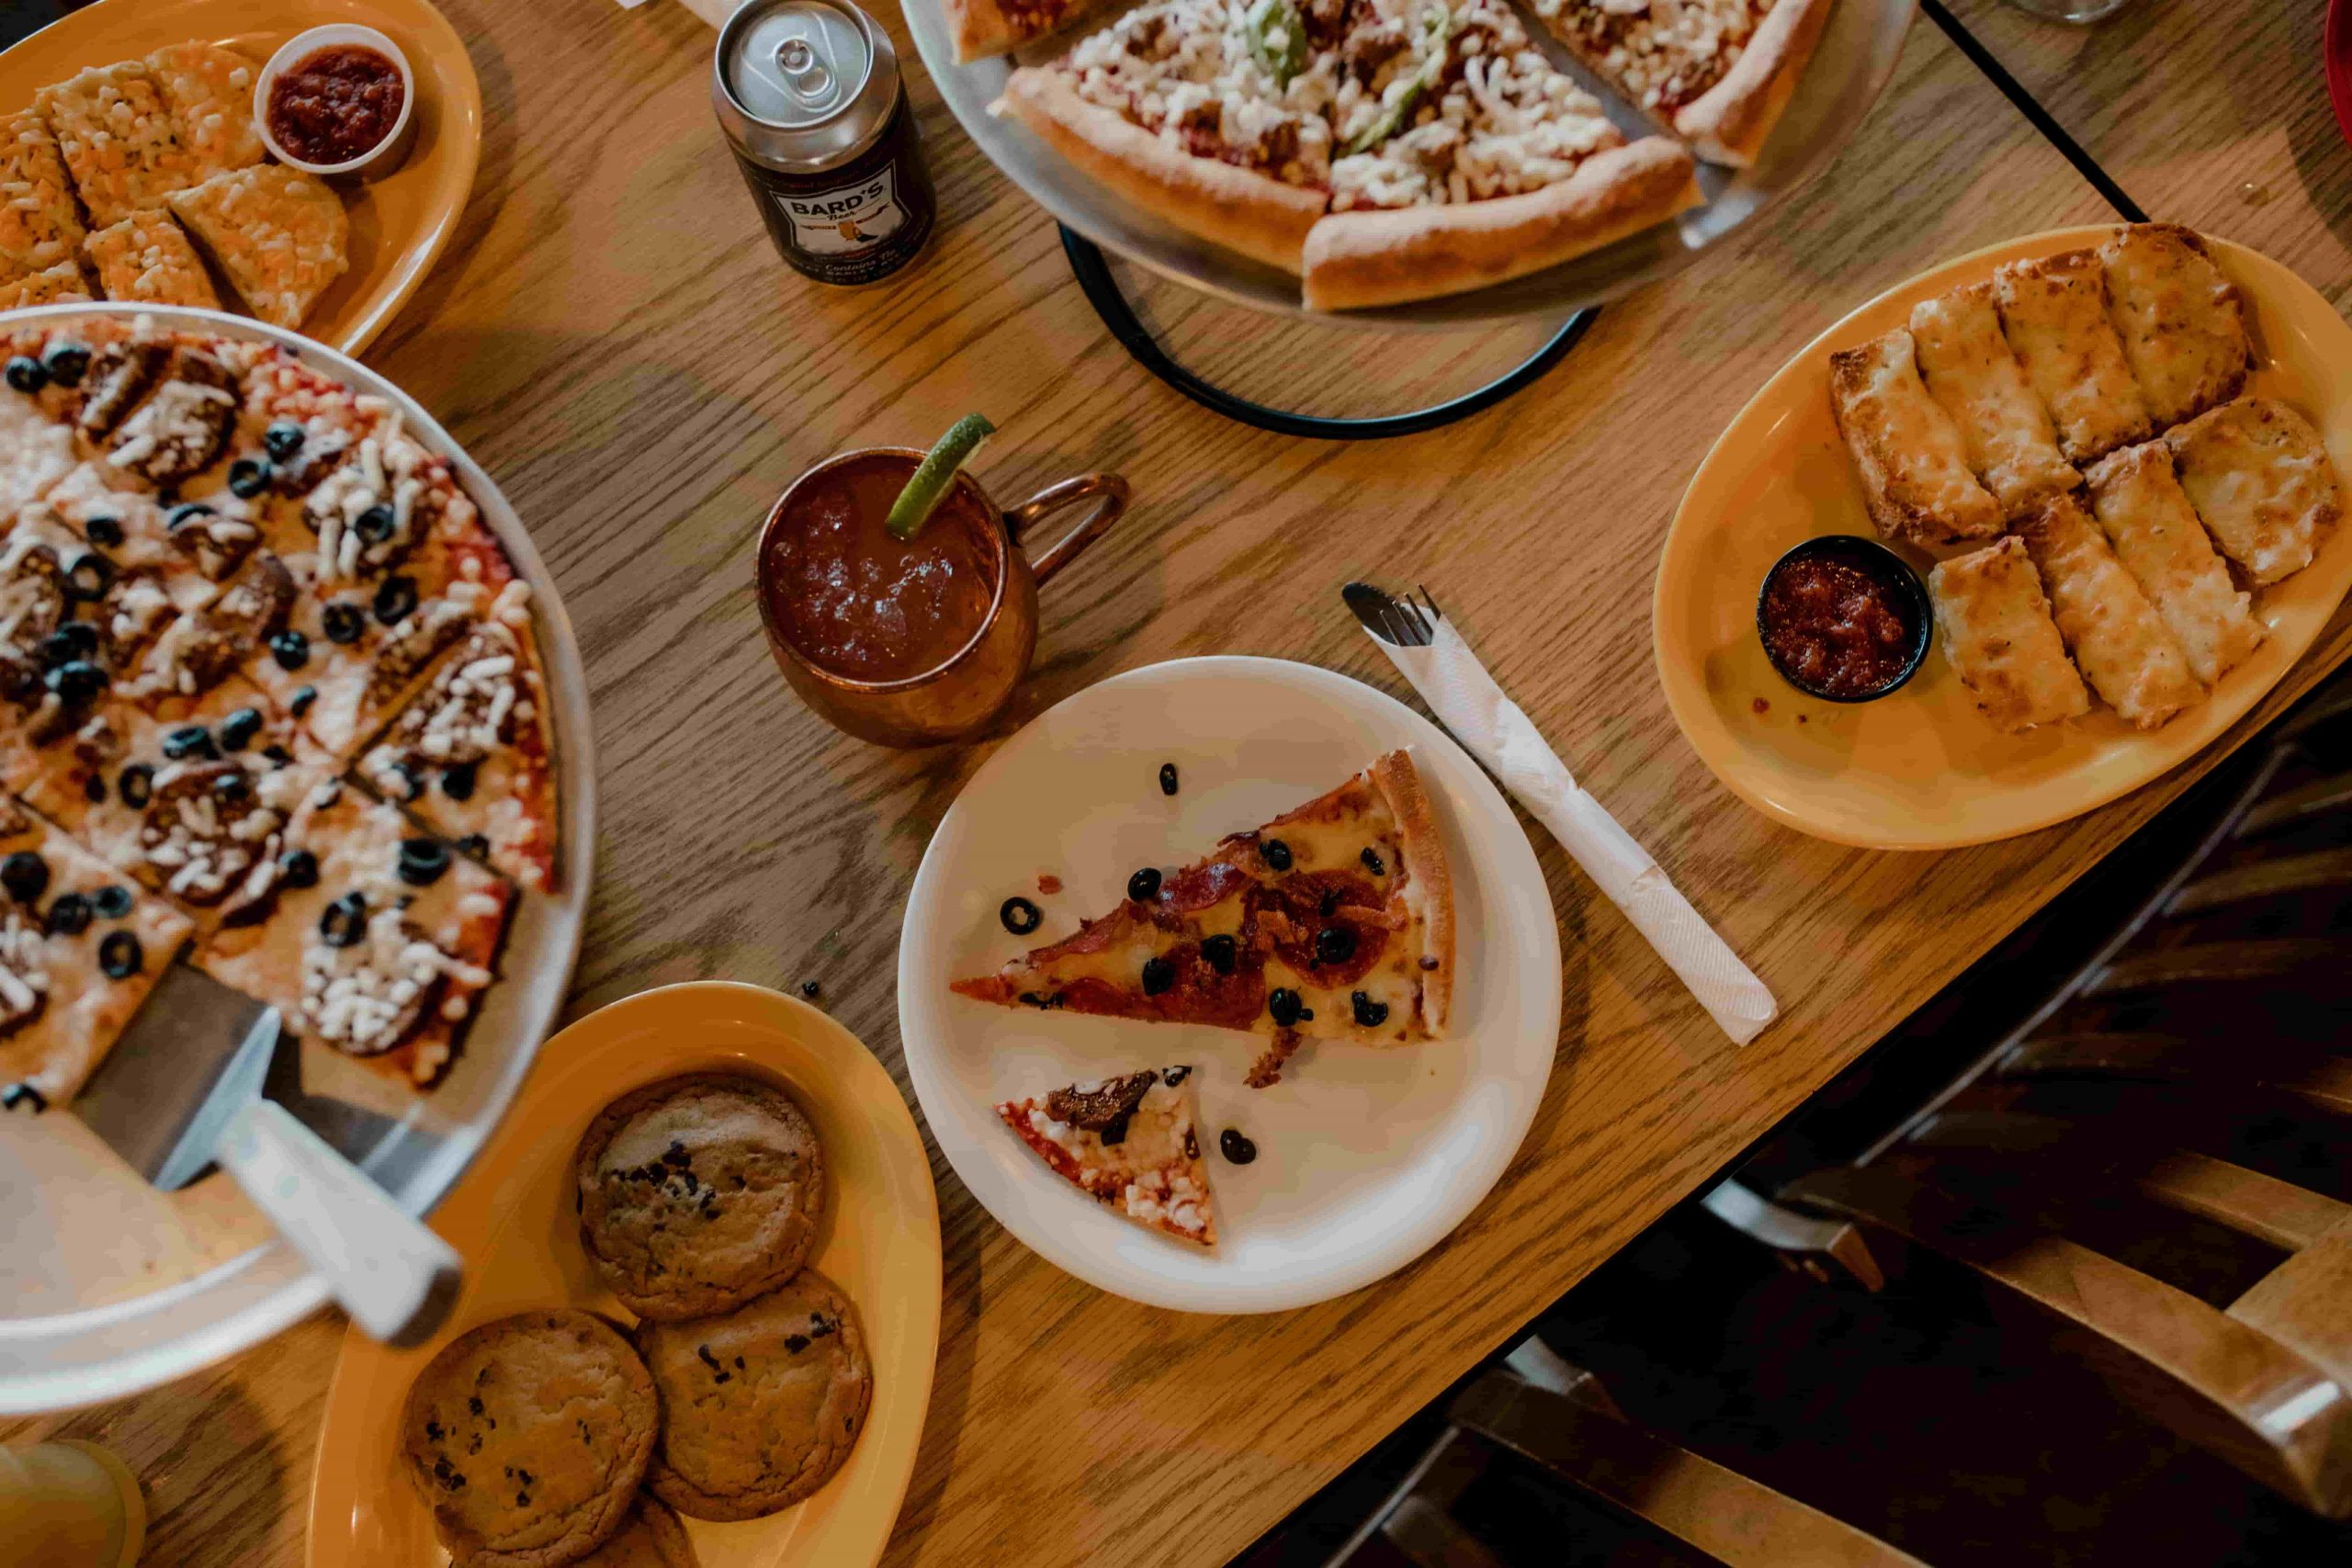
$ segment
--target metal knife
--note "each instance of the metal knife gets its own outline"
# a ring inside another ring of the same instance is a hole
[[[140,1175],[162,1191],[178,1190],[218,1164],[326,1280],[336,1300],[370,1337],[401,1348],[428,1339],[455,1306],[463,1272],[458,1254],[263,1090],[284,1035],[278,1013],[175,965],[158,986],[145,1027],[131,1030],[106,1057],[72,1110]]]

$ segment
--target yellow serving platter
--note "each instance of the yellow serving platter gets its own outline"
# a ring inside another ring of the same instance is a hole
[[[1671,711],[1686,737],[1727,788],[1777,821],[1826,840],[1879,849],[1946,849],[2015,836],[2075,817],[2160,776],[2211,743],[2261,699],[2312,643],[2352,585],[2352,523],[2334,529],[2309,569],[2256,592],[2255,609],[2268,635],[2257,654],[2222,678],[2208,699],[2151,734],[2135,731],[2102,705],[2086,718],[2011,736],[1985,722],[1937,646],[1910,683],[1875,702],[1843,706],[1808,697],[1784,682],[1769,664],[1754,625],[1762,577],[1786,549],[1815,535],[1875,535],[1829,408],[1827,355],[1905,323],[1916,301],[1988,276],[1999,264],[2099,243],[2113,228],[2051,231],[1957,258],[1882,294],[1829,328],[1782,367],[1732,422],[1696,472],[1671,525],[1656,580],[1652,617],[1656,661]],[[2246,390],[2288,401],[2314,421],[2340,476],[2352,475],[2352,329],[2317,291],[2279,264],[2241,246],[2216,240],[2215,255],[2248,303],[2257,364]],[[1924,572],[1930,557],[1901,547]]]
[[[401,166],[380,181],[336,184],[350,219],[350,268],[321,299],[300,329],[306,336],[356,355],[413,295],[452,235],[473,184],[481,144],[481,104],[479,84],[463,42],[430,0],[98,0],[0,53],[0,113],[28,107],[39,88],[87,69],[145,54],[163,45],[196,39],[220,44],[251,58],[257,72],[280,44],[311,27],[341,22],[369,26],[390,37],[407,57],[416,84],[414,142]]]
[[[766,1518],[723,1524],[685,1521],[703,1568],[846,1568],[879,1559],[910,1475],[928,1405],[938,1335],[942,1262],[936,1201],[928,1156],[911,1114],[889,1074],[854,1035],[819,1010],[760,987],[708,981],[659,988],[611,1004],[549,1040],[498,1132],[430,1221],[466,1260],[464,1293],[447,1325],[428,1344],[402,1352],[349,1331],[329,1394],[308,1521],[308,1560],[314,1568],[413,1568],[447,1562],[399,1458],[398,1420],[410,1382],[444,1344],[477,1324],[529,1307],[562,1304],[598,1312],[624,1325],[630,1318],[596,1276],[578,1239],[571,1175],[573,1149],[591,1119],[609,1101],[641,1086],[691,1071],[734,1071],[781,1084],[808,1110],[822,1140],[832,1190],[815,1265],[842,1287],[857,1307],[874,1369],[873,1399],[861,1438],[842,1470],[810,1500]]]

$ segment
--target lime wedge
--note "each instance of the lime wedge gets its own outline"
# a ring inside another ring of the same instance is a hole
[[[890,509],[886,525],[888,532],[900,540],[911,540],[923,526],[952,485],[956,474],[994,431],[992,423],[982,414],[970,413],[958,420],[926,455]]]

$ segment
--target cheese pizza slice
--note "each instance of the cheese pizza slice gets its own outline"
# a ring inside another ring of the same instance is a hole
[[[1712,163],[1745,167],[1753,164],[1791,96],[1822,33],[1832,0],[1532,0],[1536,14],[1581,62]]]
[[[1320,310],[1368,308],[1477,288],[1551,265],[1652,225],[1700,201],[1689,152],[1664,136],[1628,144],[1594,99],[1547,62],[1504,0],[1158,0],[1078,42],[1057,62],[1014,71],[999,106],[1101,184],[1169,223],[1303,277],[1305,302]]]
[[[1311,41],[1304,18],[1285,8],[1254,22],[1246,0],[1154,0],[1078,41],[1059,60],[1014,70],[992,112],[1009,115],[1113,192],[1166,221],[1266,264],[1297,273],[1306,233],[1328,207],[1333,144],[1326,107],[1337,91],[1339,62],[1327,33]]]
[[[1330,112],[1340,151],[1331,170],[1331,213],[1309,232],[1302,261],[1306,304],[1323,310],[1379,307],[1484,288],[1554,265],[1657,224],[1701,200],[1689,151],[1665,136],[1628,142],[1595,98],[1549,62],[1504,0],[1374,0],[1339,46],[1340,70]]]
[[[1147,866],[1130,880],[1128,898],[1067,938],[1033,950],[991,976],[955,981],[956,992],[983,1001],[1155,1021],[1203,1024],[1271,1036],[1271,1043],[1250,1077],[1254,1087],[1272,1082],[1304,1037],[1402,1045],[1443,1036],[1454,982],[1453,887],[1432,810],[1408,751],[1387,753],[1338,788],[1255,829],[1228,835],[1209,856],[1171,873]]]
[[[1057,1175],[1137,1224],[1186,1242],[1214,1248],[1216,1238],[1214,1208],[1185,1066],[1171,1066],[1058,1089],[1040,1097],[998,1104],[998,1115]]]

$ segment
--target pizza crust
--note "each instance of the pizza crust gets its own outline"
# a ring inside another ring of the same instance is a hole
[[[1013,72],[991,113],[1011,115],[1071,163],[1119,196],[1178,227],[1261,262],[1298,275],[1310,232],[1325,216],[1329,193],[1287,185],[1250,169],[1183,153],[1116,114],[1081,97],[1061,73],[1048,68],[1023,67]]]
[[[1832,0],[1779,0],[1738,58],[1715,85],[1674,114],[1671,128],[1709,162],[1744,168],[1752,164],[1790,100],[1826,26]]]
[[[1427,1034],[1435,1039],[1446,1032],[1454,970],[1454,910],[1449,867],[1432,807],[1407,750],[1382,755],[1368,771],[1373,785],[1381,793],[1396,822],[1408,876],[1408,896],[1417,901],[1424,931],[1421,978],[1421,1009]]]
[[[1067,0],[1059,15],[1049,19],[1029,19],[1017,16],[1000,0],[944,0],[944,7],[951,29],[956,64],[966,64],[983,58],[1004,54],[1021,46],[1049,36],[1107,8],[1111,0]]]
[[[1305,303],[1315,310],[1362,309],[1435,298],[1487,287],[1556,265],[1649,227],[1702,202],[1690,152],[1665,137],[1654,137],[1593,155],[1566,181],[1536,191],[1462,204],[1331,214],[1314,225],[1306,239],[1304,265]]]

